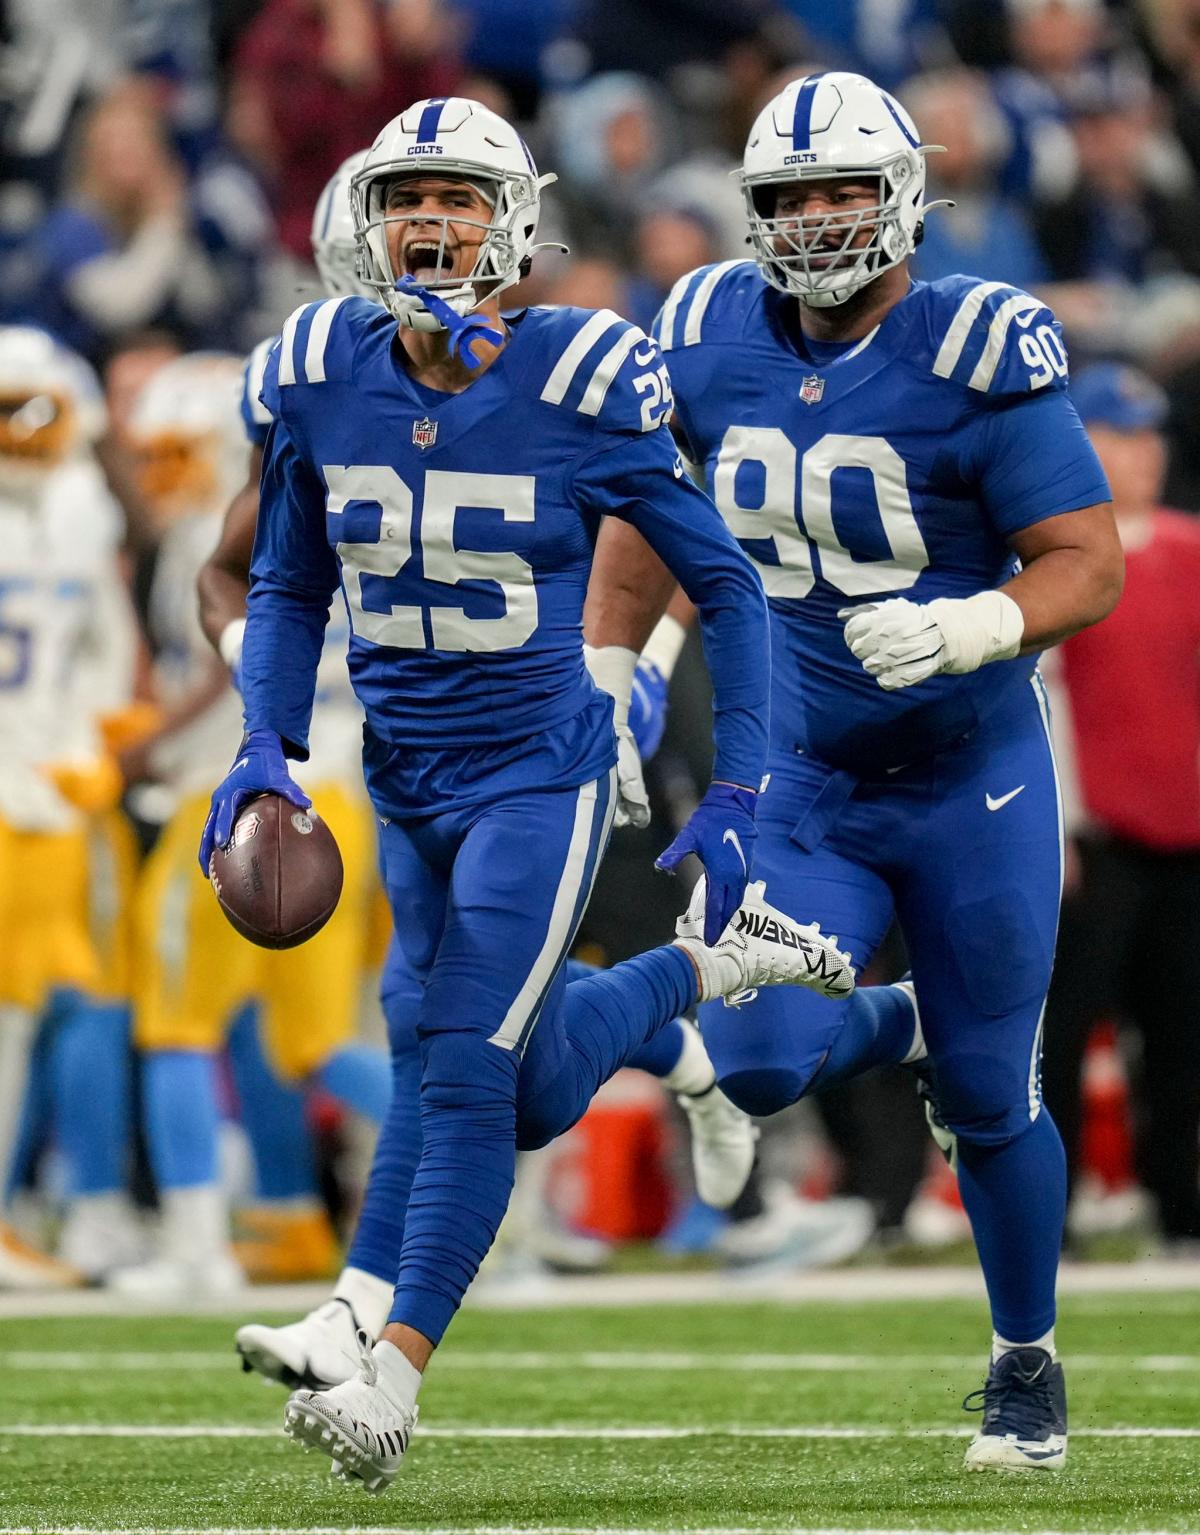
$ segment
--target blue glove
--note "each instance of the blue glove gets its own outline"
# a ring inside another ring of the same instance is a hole
[[[259,729],[246,736],[231,770],[213,793],[210,811],[204,827],[199,853],[199,860],[202,871],[207,879],[212,855],[217,847],[225,847],[230,840],[234,824],[241,809],[248,800],[264,792],[275,793],[304,810],[311,806],[311,800],[290,777],[279,736],[274,731]]]
[[[678,837],[656,861],[657,869],[673,872],[688,853],[696,853],[707,875],[707,894],[703,942],[712,947],[741,904],[749,877],[757,831],[755,826],[756,792],[726,783],[713,782]]]
[[[668,704],[669,683],[656,666],[644,660],[638,661],[633,682],[628,721],[642,762],[647,762],[654,756],[660,746],[665,727]]]

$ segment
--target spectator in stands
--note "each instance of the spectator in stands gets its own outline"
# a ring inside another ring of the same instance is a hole
[[[1136,1134],[1140,1175],[1156,1201],[1163,1237],[1170,1246],[1200,1243],[1200,559],[1200,523],[1160,506],[1167,398],[1150,380],[1128,368],[1103,363],[1081,373],[1072,394],[1109,478],[1127,565],[1125,593],[1109,619],[1066,642],[1061,655],[1083,822],[1069,849],[1067,888],[1045,1021],[1044,1093],[1073,1165],[1079,1151],[1081,1066],[1088,1035],[1098,1019],[1116,1016],[1135,1027],[1141,1039],[1141,1110]]]
[[[268,180],[281,245],[307,267],[310,259],[311,210],[330,175],[343,160],[372,141],[380,126],[415,100],[453,93],[459,70],[450,48],[451,31],[440,0],[394,0],[380,11],[370,0],[268,0],[240,38],[231,81],[227,125],[232,138]]]
[[[1200,215],[1189,165],[1174,141],[1156,131],[1150,83],[1143,62],[1126,57],[1115,57],[1105,71],[1092,73],[1076,87],[1072,128],[1080,175],[1066,196],[1040,200],[1037,217],[1039,236],[1055,277],[1060,280],[1122,281],[1136,284],[1168,272],[1200,273]]]
[[[916,77],[902,92],[903,100],[919,126],[923,141],[946,148],[928,159],[928,199],[949,198],[954,206],[937,209],[925,222],[923,239],[914,267],[921,278],[931,280],[961,272],[1026,288],[1045,282],[1049,274],[1023,206],[998,192],[996,177],[1010,146],[1010,132],[983,76],[967,70],[957,69]]]
[[[95,360],[122,333],[156,323],[170,323],[200,343],[210,339],[212,327],[220,323],[224,294],[194,229],[183,168],[169,145],[161,117],[145,87],[132,82],[119,88],[90,111],[81,124],[75,172],[67,195],[47,218],[33,241],[38,280],[30,299],[32,319],[58,334],[69,346]]]
[[[1001,191],[1018,200],[1064,197],[1075,182],[1076,154],[1067,123],[1067,93],[1099,48],[1106,32],[1103,0],[1006,0],[1012,64],[996,72],[993,82],[997,103],[1007,119],[1011,137],[1010,149],[1001,171]]]

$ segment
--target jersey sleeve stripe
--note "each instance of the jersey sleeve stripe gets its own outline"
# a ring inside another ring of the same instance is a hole
[[[245,404],[251,420],[261,425],[270,425],[273,419],[270,412],[260,398],[265,376],[266,365],[275,338],[267,338],[254,348],[248,360],[245,377]]]
[[[341,305],[347,301],[348,295],[323,301],[316,309],[310,326],[304,362],[304,370],[307,381],[312,384],[326,381],[325,358],[330,332],[337,312]]]
[[[1008,285],[998,282],[982,282],[972,288],[963,300],[952,321],[935,360],[932,371],[936,376],[949,379],[958,364],[972,329],[986,299],[993,293],[1004,290]]]
[[[552,404],[561,404],[585,356],[602,336],[615,325],[628,325],[615,312],[605,309],[594,313],[572,339],[552,371],[541,394],[542,401]]]
[[[714,291],[721,280],[731,270],[744,264],[741,260],[732,260],[720,264],[710,270],[700,284],[693,299],[685,322],[683,340],[685,346],[698,343],[701,338],[701,329],[703,320]]]
[[[281,336],[281,349],[278,376],[280,386],[294,385],[297,381],[295,358],[296,333],[300,317],[304,312],[304,306],[291,314],[285,323]]]
[[[1014,319],[1033,313],[1042,307],[1040,301],[1022,292],[1006,300],[997,310],[992,320],[984,349],[969,380],[969,387],[985,392],[990,386],[1000,361],[1011,325]]]
[[[610,387],[626,357],[639,342],[647,339],[639,327],[632,327],[620,337],[598,364],[590,380],[578,407],[582,414],[594,416],[598,415]]]
[[[656,338],[664,351],[674,348],[674,329],[676,316],[687,290],[693,283],[696,276],[695,272],[690,272],[676,282],[670,292],[661,312],[658,324]]]

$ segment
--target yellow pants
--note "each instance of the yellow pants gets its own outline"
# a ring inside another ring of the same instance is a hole
[[[135,1041],[143,1050],[218,1050],[236,1008],[253,999],[260,1004],[266,1050],[275,1068],[287,1079],[302,1079],[355,1036],[376,856],[374,820],[365,799],[334,783],[312,789],[314,808],[325,819],[338,844],[344,867],[343,891],[336,911],[318,935],[292,950],[270,951],[249,943],[230,926],[198,864],[197,851],[209,805],[208,796],[196,796],[181,805],[144,866],[135,903]]]
[[[122,811],[114,810],[93,818],[88,829],[89,885],[89,923],[100,961],[98,996],[107,1001],[123,1000],[129,996],[135,967],[134,948],[134,903],[141,854],[133,827]]]
[[[102,981],[102,963],[91,928],[90,893],[91,866],[87,833],[83,829],[64,833],[27,832],[0,821],[0,1003],[39,1011],[53,987],[68,986],[95,992]]]

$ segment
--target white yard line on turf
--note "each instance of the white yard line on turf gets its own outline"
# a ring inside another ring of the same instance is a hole
[[[553,1371],[558,1370],[691,1372],[717,1368],[737,1372],[801,1372],[822,1373],[896,1371],[909,1373],[934,1369],[968,1369],[978,1367],[980,1354],[889,1354],[582,1351],[449,1351],[439,1362],[439,1370]],[[135,1372],[169,1369],[233,1370],[239,1362],[232,1349],[201,1351],[92,1351],[16,1350],[0,1351],[0,1371]],[[1065,1357],[1072,1370],[1106,1370],[1181,1373],[1200,1371],[1200,1355],[1170,1354],[1069,1354]]]
[[[884,1425],[833,1426],[826,1425],[732,1426],[717,1428],[707,1424],[694,1426],[573,1426],[453,1425],[421,1427],[420,1440],[647,1441],[725,1438],[761,1440],[826,1440],[949,1439],[968,1437],[975,1431],[970,1427],[897,1428]],[[27,1438],[204,1439],[282,1438],[282,1428],[257,1426],[211,1425],[45,1424],[0,1425],[0,1438],[13,1437]],[[1200,1427],[1072,1428],[1073,1438],[1132,1439],[1200,1439]]]
[[[983,1298],[982,1278],[974,1266],[925,1266],[921,1267],[851,1268],[759,1276],[725,1272],[694,1274],[637,1274],[570,1278],[535,1275],[516,1284],[480,1284],[466,1297],[470,1307],[500,1310],[708,1303],[728,1304],[731,1299],[795,1302],[927,1301]],[[1200,1291],[1200,1262],[1147,1262],[1141,1263],[1065,1264],[1060,1271],[1058,1288],[1061,1295],[1128,1294]],[[55,1293],[7,1293],[0,1295],[0,1319],[30,1316],[181,1314],[181,1302],[135,1303],[105,1291],[78,1290]],[[298,1316],[329,1298],[327,1285],[259,1287],[238,1295],[206,1300],[189,1298],[185,1314],[245,1314],[249,1306],[256,1311],[294,1311]]]

